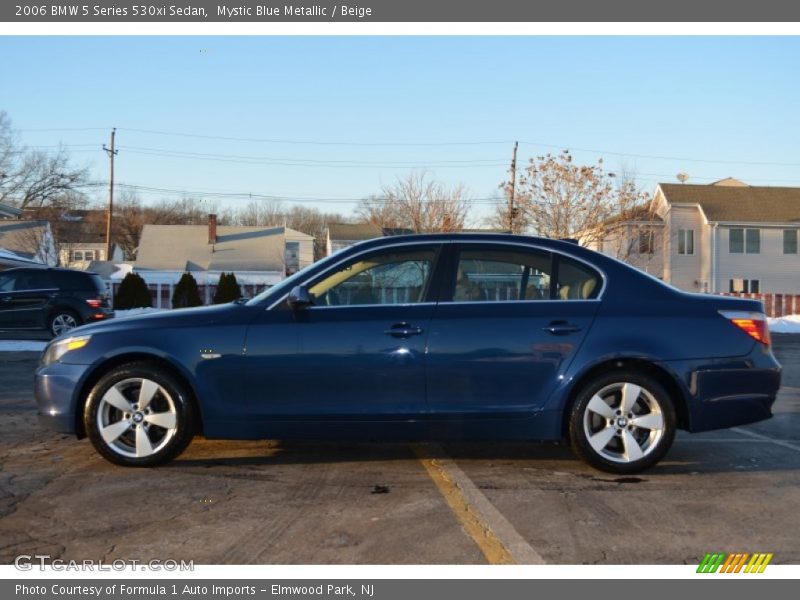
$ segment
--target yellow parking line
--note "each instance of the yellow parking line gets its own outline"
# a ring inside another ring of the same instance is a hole
[[[469,502],[458,485],[448,474],[437,459],[432,457],[425,446],[417,444],[412,446],[413,450],[446,501],[463,527],[484,555],[490,564],[517,564],[510,551],[496,535],[474,507]]]

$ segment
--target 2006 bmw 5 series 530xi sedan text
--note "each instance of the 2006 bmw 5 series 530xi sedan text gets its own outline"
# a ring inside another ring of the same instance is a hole
[[[153,314],[81,327],[49,343],[34,379],[41,420],[58,431],[87,436],[105,459],[125,466],[151,466],[173,459],[185,449],[194,434],[230,439],[513,440],[569,439],[575,452],[595,468],[627,474],[652,466],[666,454],[678,428],[698,432],[768,419],[780,384],[780,366],[772,354],[765,316],[758,301],[681,292],[623,263],[570,242],[500,234],[439,234],[383,238],[360,243],[318,262],[247,302]]]

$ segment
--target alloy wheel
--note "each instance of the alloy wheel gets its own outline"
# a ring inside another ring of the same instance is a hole
[[[607,385],[594,394],[587,404],[583,416],[583,427],[587,441],[596,454],[607,460],[617,463],[631,463],[645,458],[657,448],[666,431],[664,413],[661,406],[653,393],[641,386],[630,382],[618,382]]]
[[[132,458],[143,458],[156,454],[166,446],[177,432],[178,422],[175,402],[165,388],[151,379],[137,377],[125,379],[116,383],[105,392],[100,400],[96,418],[97,430],[107,446],[116,453],[122,456]]]
[[[52,322],[52,332],[56,337],[71,330],[78,326],[77,320],[71,315],[67,313],[63,313],[56,315]]]

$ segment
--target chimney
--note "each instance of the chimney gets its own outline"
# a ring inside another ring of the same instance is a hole
[[[208,244],[215,244],[217,241],[217,214],[208,214]]]

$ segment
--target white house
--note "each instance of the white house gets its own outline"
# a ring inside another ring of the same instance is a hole
[[[629,257],[619,257],[686,291],[715,293],[734,292],[800,294],[800,188],[752,186],[731,177],[708,185],[695,185],[662,183],[657,186],[650,207],[654,218],[644,223],[631,222],[630,227],[638,236]],[[606,239],[599,245],[604,253],[615,255]],[[649,230],[653,244],[643,243]]]
[[[206,296],[211,285],[216,285],[222,272],[234,273],[239,283],[260,287],[276,285],[290,274],[313,263],[313,237],[286,227],[261,227],[217,226],[216,215],[209,215],[208,226],[180,225],[145,225],[142,231],[136,261],[132,264],[133,271],[142,276],[147,283],[172,287],[185,272],[190,272],[201,286],[206,285]]]

